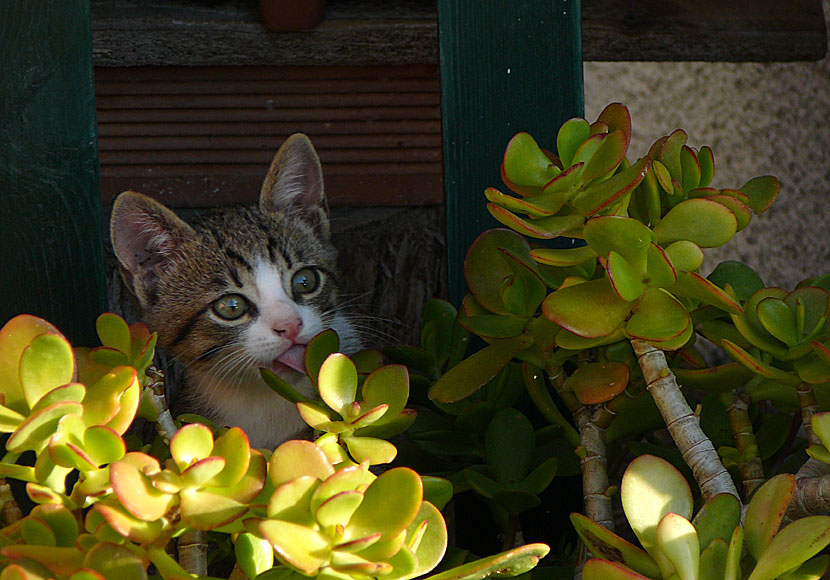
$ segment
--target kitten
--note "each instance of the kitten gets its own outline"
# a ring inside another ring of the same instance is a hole
[[[159,333],[159,341],[186,369],[187,377],[178,398],[178,410],[198,413],[224,425],[242,427],[254,447],[272,447],[302,431],[305,426],[294,406],[271,391],[262,381],[258,369],[266,366],[309,397],[313,388],[304,373],[305,344],[323,329],[332,328],[340,335],[341,350],[348,353],[358,349],[357,334],[346,316],[338,309],[335,265],[337,256],[330,242],[328,214],[319,159],[308,137],[298,134],[289,137],[278,151],[264,180],[258,205],[216,209],[188,225],[165,206],[141,194],[129,191],[120,194],[114,203],[111,221],[112,244],[126,285],[136,297],[147,325]]]

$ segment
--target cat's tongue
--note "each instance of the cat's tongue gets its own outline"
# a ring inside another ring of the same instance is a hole
[[[303,374],[306,374],[305,363],[305,353],[306,349],[305,345],[296,344],[291,347],[284,353],[276,359],[277,362],[282,364]]]

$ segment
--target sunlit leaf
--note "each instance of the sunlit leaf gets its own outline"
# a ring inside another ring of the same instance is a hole
[[[672,564],[680,580],[697,580],[699,571],[700,546],[695,528],[686,518],[674,513],[667,513],[661,520],[657,528],[657,543],[661,551]]]
[[[621,496],[625,515],[635,534],[644,548],[652,555],[657,545],[657,526],[667,513],[674,513],[687,519],[691,517],[693,504],[688,484],[682,474],[668,462],[652,455],[642,455],[633,460],[624,473],[621,486]]]

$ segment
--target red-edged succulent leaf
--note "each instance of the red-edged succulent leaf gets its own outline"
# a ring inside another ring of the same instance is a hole
[[[680,180],[682,177],[682,169],[681,152],[687,141],[687,134],[682,129],[677,129],[668,136],[662,143],[660,147],[659,159],[666,167],[669,171],[673,180]]]
[[[691,318],[684,306],[671,294],[660,288],[648,288],[631,316],[626,323],[625,328],[626,334],[630,337],[644,340],[659,346],[665,350],[674,350],[683,346],[688,339],[689,330],[692,325]]]
[[[412,470],[402,467],[397,467],[383,473],[369,485],[364,494],[363,500],[351,518],[343,539],[347,541],[378,533],[382,534],[382,540],[388,540],[395,537],[408,527],[418,513],[423,496],[423,487],[420,477]]]
[[[682,179],[681,184],[684,191],[688,191],[699,186],[701,179],[701,170],[700,163],[696,154],[690,147],[684,145],[681,150],[680,155],[682,171]]]
[[[610,252],[614,251],[624,257],[632,267],[642,274],[646,271],[648,249],[652,241],[652,234],[648,227],[637,220],[630,218],[615,216],[602,216],[590,219],[585,225],[583,232],[586,243],[599,255],[607,257]]]
[[[502,224],[526,236],[539,239],[552,239],[570,232],[582,224],[583,216],[579,215],[557,215],[528,220],[521,218],[510,211],[496,204],[488,203],[487,208],[491,215]]]
[[[758,559],[777,533],[795,489],[795,477],[791,474],[780,474],[773,477],[760,487],[753,497],[747,509],[746,515],[745,538],[747,548],[754,558]]]
[[[269,476],[273,484],[277,486],[301,476],[311,476],[323,480],[334,473],[334,469],[321,448],[312,442],[299,440],[293,440],[282,444],[275,451],[270,460]]]
[[[820,552],[830,543],[830,516],[809,516],[791,523],[784,528],[774,537],[760,557],[748,580],[771,580],[782,577],[791,570],[796,570],[796,576],[801,565]],[[822,568],[827,567],[825,562]]]
[[[164,516],[175,503],[176,499],[174,495],[161,492],[154,487],[149,476],[153,473],[160,471],[160,466],[157,460],[143,453],[132,452],[127,454],[120,460],[110,465],[110,478],[113,490],[121,503],[134,517],[146,521],[155,521]]]
[[[581,404],[586,405],[600,404],[612,399],[623,391],[628,384],[629,372],[628,366],[615,362],[607,362],[605,363],[590,363],[578,368],[573,374],[566,379],[564,386],[565,390],[572,390]]]
[[[625,145],[627,149],[632,133],[631,119],[629,111],[627,107],[620,103],[616,102],[607,105],[597,117],[597,121],[605,123],[609,127],[609,132],[620,131],[626,138]]]
[[[830,364],[830,346],[814,340],[810,342],[813,350],[825,363]]]
[[[676,284],[673,291],[677,295],[696,299],[706,304],[714,306],[731,314],[739,315],[744,311],[738,302],[723,290],[702,276],[695,272],[685,272],[681,271],[678,275]]]
[[[680,240],[670,244],[665,248],[665,252],[675,270],[690,271],[695,271],[702,265],[704,258],[704,254],[699,245],[687,240]]]
[[[18,370],[21,355],[26,347],[38,336],[48,332],[60,336],[60,332],[53,325],[42,319],[28,314],[22,314],[11,319],[0,330],[0,389],[5,399],[3,405],[19,413],[27,412],[28,408],[20,383]]]
[[[731,210],[735,215],[737,223],[736,231],[741,231],[751,222],[751,212],[749,207],[740,200],[728,195],[717,194],[706,197],[706,199],[712,200],[722,204]]]
[[[574,118],[565,122],[559,130],[557,137],[557,152],[565,168],[570,167],[573,163],[574,156],[580,144],[589,138],[591,133],[589,124],[585,119],[579,118]]]
[[[698,160],[700,164],[701,172],[701,176],[699,186],[702,187],[706,187],[711,183],[714,173],[715,166],[713,152],[708,146],[703,146],[698,153]]]
[[[800,337],[797,326],[795,314],[783,300],[773,297],[769,297],[758,302],[755,312],[758,319],[764,329],[776,338],[792,348],[798,344]]]
[[[500,228],[483,232],[473,243],[468,250],[464,266],[465,279],[468,287],[478,303],[491,313],[510,314],[502,299],[502,289],[505,279],[513,274],[513,269],[508,261],[510,258],[500,250],[505,250],[514,258],[524,262],[528,266],[532,267],[534,263],[530,256],[530,248],[526,240],[514,232]]]
[[[577,213],[586,216],[593,215],[635,189],[642,181],[649,167],[649,159],[644,157],[630,167],[603,181],[592,184],[578,194],[574,196],[570,203]]]
[[[739,363],[729,363],[709,368],[690,369],[682,368],[672,368],[679,384],[692,389],[701,389],[719,392],[734,389],[746,383],[753,377],[754,373]]]
[[[681,240],[687,240],[693,242],[701,247],[716,247],[722,245],[730,240],[736,232],[737,226],[737,219],[734,213],[724,205],[706,198],[695,198],[685,200],[673,207],[653,229],[657,243],[664,245]]]
[[[545,185],[540,194],[534,197],[534,203],[538,197],[538,200],[545,200],[545,207],[554,207],[562,195],[567,200],[572,190],[580,185],[581,173],[584,163],[578,163],[567,168]],[[552,202],[546,200],[554,200]]]
[[[465,359],[445,373],[432,386],[429,391],[429,397],[434,400],[447,403],[461,400],[475,392],[494,377],[518,354],[533,343],[533,337],[523,335],[517,337],[497,341]]]
[[[533,217],[540,217],[552,215],[558,211],[564,203],[564,194],[561,198],[561,202],[558,207],[552,211],[532,203],[526,199],[519,199],[504,194],[492,187],[488,187],[485,191],[485,196],[488,201],[503,207],[511,211],[523,213]]]
[[[616,294],[623,300],[630,302],[635,300],[641,296],[646,286],[644,279],[646,272],[639,271],[634,267],[622,256],[614,251],[611,251],[605,264],[609,279]]]
[[[735,326],[746,339],[755,346],[773,354],[779,358],[785,358],[788,350],[787,346],[766,331],[757,316],[757,307],[760,302],[770,297],[777,298],[782,300],[787,296],[787,292],[780,288],[769,287],[760,289],[753,293],[746,301],[743,308],[744,312],[742,316],[732,314],[732,319]]]
[[[543,303],[543,313],[548,319],[575,334],[584,338],[596,338],[610,335],[621,326],[631,311],[634,305],[619,298],[606,278],[596,280],[562,288],[550,294]]]
[[[655,561],[643,550],[579,513],[572,513],[570,517],[572,523],[577,532],[586,544],[592,554],[607,561],[620,563],[650,578],[660,578],[660,570]]]
[[[581,180],[586,183],[608,174],[617,168],[624,158],[629,140],[629,136],[618,130],[602,136],[598,147],[589,158],[585,160],[585,166],[582,171]]]
[[[760,176],[752,179],[738,189],[750,197],[750,206],[756,214],[760,214],[766,211],[770,207],[777,197],[780,187],[779,181],[774,176]]]
[[[72,382],[75,371],[75,357],[71,346],[66,338],[59,334],[51,333],[45,333],[37,336],[23,349],[19,361],[18,375],[19,383],[29,407],[34,407],[43,395],[62,385]]]
[[[651,242],[648,253],[647,274],[646,283],[650,286],[665,288],[672,288],[675,284],[677,280],[677,272],[665,249]]]
[[[530,255],[533,259],[542,264],[560,267],[565,267],[577,265],[597,257],[597,253],[589,246],[583,246],[575,248],[544,248],[534,249],[530,251]]]
[[[542,187],[557,175],[560,171],[553,162],[541,149],[533,137],[527,133],[519,132],[509,142],[504,153],[504,169],[505,175],[511,182],[521,186]]]
[[[725,338],[721,343],[723,350],[734,360],[760,376],[778,381],[786,385],[796,385],[800,383],[800,379],[792,374],[764,363],[751,355],[745,350]]]
[[[668,193],[672,193],[674,189],[671,174],[664,164],[657,160],[652,160],[652,167],[657,183],[664,192]]]

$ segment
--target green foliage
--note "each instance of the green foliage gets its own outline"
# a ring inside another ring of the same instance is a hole
[[[332,351],[338,348],[336,338],[326,333],[309,346],[306,365],[314,370],[322,403],[291,394],[290,387],[265,374],[271,386],[296,399],[300,414],[323,435],[315,441],[288,441],[273,451],[251,449],[246,434],[238,428],[214,430],[199,422],[178,427],[167,445],[147,445],[139,451],[128,451],[123,436],[137,414],[140,398],[155,402],[155,373],[148,374],[156,339],[142,324],[129,326],[119,317],[106,313],[97,321],[102,348],[74,350],[51,324],[27,314],[14,318],[0,331],[1,431],[8,434],[0,475],[25,481],[28,497],[38,505],[29,514],[0,530],[0,579],[130,580],[146,578],[150,563],[164,579],[195,578],[165,551],[171,540],[191,531],[211,531],[233,538],[237,567],[249,578],[316,578],[362,580],[378,576],[400,580],[425,575],[441,562],[447,546],[447,529],[440,511],[451,495],[448,482],[434,477],[423,478],[407,467],[390,468],[377,477],[369,466],[387,463],[396,456],[396,448],[384,438],[401,433],[414,421],[414,412],[406,408],[410,376],[403,365],[383,366],[378,356],[364,354],[353,360]],[[517,575],[530,569],[549,549],[537,543],[443,572],[442,576],[481,578],[497,570]],[[36,456],[34,467],[17,463],[29,451]],[[159,418],[165,411],[152,406]]]
[[[579,514],[571,516],[575,527],[594,555],[605,562],[588,561],[582,577],[619,579],[654,578],[692,580],[722,578],[739,580],[744,577],[752,580],[799,577],[808,571],[818,577],[825,573],[830,562],[827,556],[817,556],[830,542],[830,516],[809,516],[782,526],[782,520],[795,488],[795,478],[790,474],[776,475],[758,489],[749,504],[743,526],[740,520],[740,506],[736,497],[725,494],[716,496],[701,508],[695,518],[690,521],[692,510],[691,493],[685,480],[671,464],[655,456],[643,455],[632,462],[624,474],[621,490],[625,515],[645,552]],[[745,557],[741,555],[745,543],[748,553]]]

